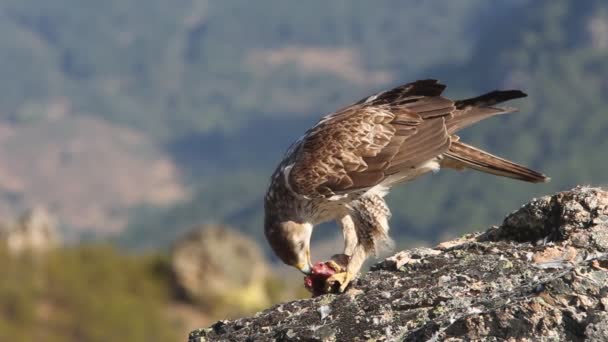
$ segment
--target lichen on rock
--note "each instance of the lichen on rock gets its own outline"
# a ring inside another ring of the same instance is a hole
[[[328,295],[276,305],[249,318],[218,322],[208,328],[194,331],[189,335],[189,342],[225,340],[236,341],[261,341],[272,340],[295,341],[382,341],[459,341],[463,340],[518,341],[608,340],[608,193],[600,188],[578,187],[572,190],[533,200],[506,217],[502,225],[481,233],[467,235],[455,241],[441,244],[435,248],[420,248],[401,252],[375,265],[370,272],[363,275],[342,295]]]

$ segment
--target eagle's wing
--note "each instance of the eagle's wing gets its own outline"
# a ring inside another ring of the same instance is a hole
[[[440,96],[445,86],[434,80],[422,80],[403,85],[394,89],[371,96],[325,117],[316,125],[307,132],[296,149],[294,161],[289,170],[288,182],[291,189],[301,195],[311,197],[329,197],[336,194],[370,188],[382,182],[386,177],[417,166],[440,155],[448,150],[450,145],[450,135],[446,127],[446,118],[451,117],[456,109],[454,101]]]

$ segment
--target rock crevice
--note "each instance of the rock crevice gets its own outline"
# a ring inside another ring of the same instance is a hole
[[[277,305],[252,317],[229,321],[220,321],[208,328],[192,331],[189,342],[208,341],[257,341],[272,340],[295,341],[379,341],[510,340],[608,340],[608,193],[600,188],[578,187],[572,190],[533,200],[506,217],[502,225],[482,233],[470,234],[456,240],[443,243],[434,248],[419,248],[403,251],[375,265],[370,272],[362,276],[343,295],[329,295]]]

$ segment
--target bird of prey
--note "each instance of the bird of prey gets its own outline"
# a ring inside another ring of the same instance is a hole
[[[388,235],[390,212],[384,198],[392,187],[415,179],[429,172],[435,172],[442,168],[461,170],[470,169],[533,183],[549,181],[545,175],[462,142],[456,134],[459,130],[492,116],[515,111],[515,108],[495,106],[499,103],[528,96],[519,90],[494,91],[477,97],[463,100],[451,100],[441,95],[446,86],[435,80],[429,79],[409,83],[368,97],[324,117],[289,148],[273,175],[265,199],[265,235],[273,251],[285,263],[295,267],[306,274],[311,274],[310,240],[314,225],[336,219],[343,232],[345,246],[342,255],[346,265],[332,266],[340,271],[326,279],[327,290],[338,287],[341,293],[356,275],[369,255],[374,255],[392,243]]]

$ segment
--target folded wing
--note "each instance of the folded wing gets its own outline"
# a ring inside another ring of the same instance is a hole
[[[514,111],[516,109],[496,107],[496,103],[527,96],[518,90],[496,91],[466,100],[454,101],[440,95],[446,87],[435,80],[421,80],[370,96],[325,117],[307,132],[297,147],[293,149],[292,164],[289,170],[288,182],[292,190],[304,196],[313,197],[325,197],[368,189],[381,183],[388,177],[415,169],[422,164],[438,157],[450,159],[443,166],[455,168],[470,168],[503,176],[530,181],[542,181],[543,175],[459,142],[454,133],[485,118]]]
[[[306,133],[299,147],[294,150],[296,157],[289,174],[289,186],[299,194],[310,197],[326,197],[341,193],[369,188],[378,184],[388,176],[445,152],[449,147],[449,137],[445,124],[445,117],[450,115],[455,109],[454,102],[439,95],[446,87],[434,80],[424,80],[407,84],[388,91],[371,96],[325,117],[316,125]]]

